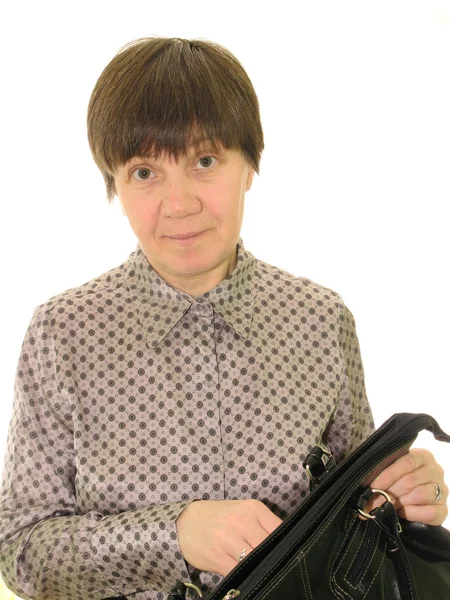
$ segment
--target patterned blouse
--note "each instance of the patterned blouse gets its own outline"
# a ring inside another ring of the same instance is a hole
[[[196,298],[169,285],[155,272],[139,245],[123,264],[78,287],[60,293],[35,309],[23,343],[17,371],[13,412],[8,438],[0,500],[0,571],[7,585],[19,596],[44,600],[97,600],[117,595],[136,600],[163,600],[177,579],[197,584],[207,597],[224,576],[195,569],[184,560],[177,535],[176,518],[193,500],[258,499],[281,519],[291,514],[308,493],[308,480],[301,463],[313,445],[326,444],[339,461],[366,438],[375,428],[364,388],[364,376],[353,317],[337,293],[256,259],[238,239],[238,265],[228,277],[210,291]]]

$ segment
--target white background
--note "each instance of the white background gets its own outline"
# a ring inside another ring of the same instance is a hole
[[[152,35],[209,39],[225,45],[239,58],[252,80],[259,98],[266,145],[259,174],[248,194],[242,234],[245,246],[258,258],[338,291],[355,316],[365,367],[368,394],[378,426],[394,412],[429,412],[450,433],[449,398],[449,223],[447,212],[450,202],[450,2],[446,0],[354,2],[175,2],[101,1],[85,3],[41,2],[11,2],[1,15],[1,245],[2,267],[0,306],[2,322],[0,452],[3,456],[12,403],[15,369],[25,331],[35,307],[57,293],[83,283],[125,261],[137,244],[117,201],[108,206],[101,176],[90,155],[85,128],[87,102],[98,75],[122,45],[136,38]],[[415,445],[429,447],[450,473],[450,445],[436,443],[426,432]]]

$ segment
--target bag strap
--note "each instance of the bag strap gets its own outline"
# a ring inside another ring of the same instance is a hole
[[[375,509],[370,513],[373,518],[373,522],[381,529],[387,542],[387,552],[392,564],[395,569],[399,586],[398,585],[399,600],[417,600],[417,594],[413,575],[408,557],[401,538],[401,528],[394,505],[390,501],[386,501],[382,506]]]

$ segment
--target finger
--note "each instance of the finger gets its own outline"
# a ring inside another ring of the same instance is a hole
[[[393,485],[396,482],[405,475],[414,471],[428,464],[437,464],[432,453],[424,449],[413,448],[406,454],[394,462],[372,481],[371,487],[386,490],[390,489]]]
[[[441,492],[441,496],[439,503],[444,504],[447,496],[448,489],[443,480],[438,468],[430,470],[429,466],[424,466],[417,470],[404,476],[385,491],[388,495],[392,504],[398,509],[408,505],[421,505],[432,504],[436,500],[437,494],[434,482],[438,482]],[[381,495],[376,494],[370,498],[366,506],[366,512],[383,505],[386,499]],[[430,484],[430,476],[434,481]],[[435,475],[432,474],[436,471]]]
[[[227,544],[228,552],[226,559],[226,563],[224,563],[228,569],[227,574],[231,569],[235,568],[238,563],[249,555],[256,548],[258,544],[254,542],[254,545],[250,542],[241,539],[238,542],[235,538],[231,544]],[[240,557],[245,549],[245,554],[243,558]],[[263,539],[265,539],[268,535],[266,532]]]
[[[268,507],[261,503],[256,507],[257,509],[255,512],[258,522],[262,529],[267,532],[267,535],[271,533],[282,523],[282,519],[278,518]]]
[[[425,483],[427,484],[417,486],[409,492],[401,496],[395,500],[395,506],[399,509],[411,505],[416,505],[420,506],[427,505],[438,504],[442,505],[446,503],[446,500],[448,489],[443,482],[442,485],[437,484],[439,487],[439,495],[434,483]]]
[[[205,555],[207,567],[204,566],[204,561],[199,561],[196,563],[188,561],[201,570],[205,570],[225,576],[234,569],[238,562],[238,558],[240,553],[248,544],[239,537],[233,534],[231,530],[226,534],[222,534],[219,538],[210,540],[210,543],[202,545],[202,550]]]
[[[414,505],[409,505],[402,508],[398,511],[398,515],[407,520],[437,526],[443,524],[448,515],[448,509],[446,504],[429,504],[424,506]]]
[[[230,530],[228,533],[221,536],[221,545],[223,556],[220,562],[223,567],[227,569],[227,573],[238,564],[240,556],[243,550],[246,549],[246,557],[254,548],[252,543],[248,541],[247,536],[244,537],[237,535],[236,531]]]
[[[437,500],[436,489],[433,484],[428,483],[424,485],[419,486],[404,496],[396,499],[391,496],[391,500],[400,516],[408,520],[416,521],[432,525],[442,525],[448,515],[448,508],[446,502],[448,496],[449,490],[445,483],[442,481],[441,490],[441,498]],[[370,513],[371,510],[382,505],[385,501],[384,497],[378,495],[373,497],[367,502],[364,511]]]
[[[220,573],[218,573],[224,576],[225,576],[235,568],[238,563],[236,559],[231,556],[227,554],[221,560],[220,566],[221,564]]]
[[[230,531],[228,536],[224,539],[226,551],[229,557],[234,560],[234,567],[239,561],[241,552],[246,549],[245,557],[247,556],[275,530],[283,521],[262,503],[258,502],[249,502],[244,505],[248,512],[247,517],[244,521],[239,523],[239,528],[238,530]],[[239,530],[240,535],[236,535]]]
[[[421,486],[429,484],[428,489],[429,491],[432,483],[437,483],[442,488],[444,485],[442,468],[436,463],[424,465],[413,471],[404,475],[387,489],[386,492],[395,499],[401,498],[412,492]]]
[[[246,546],[252,546],[253,550],[266,539],[283,521],[277,517],[268,509],[267,509],[270,514],[265,519],[263,516],[262,522],[258,519],[257,523],[246,532],[246,538],[249,542]],[[246,554],[250,554],[249,550]]]

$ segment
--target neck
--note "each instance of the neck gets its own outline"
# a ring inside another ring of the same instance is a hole
[[[196,276],[184,279],[173,279],[163,275],[154,269],[168,284],[178,290],[188,294],[194,298],[202,295],[212,290],[217,286],[233,272],[237,264],[237,247],[234,253],[226,262],[217,266],[217,268],[207,274],[201,273]]]

